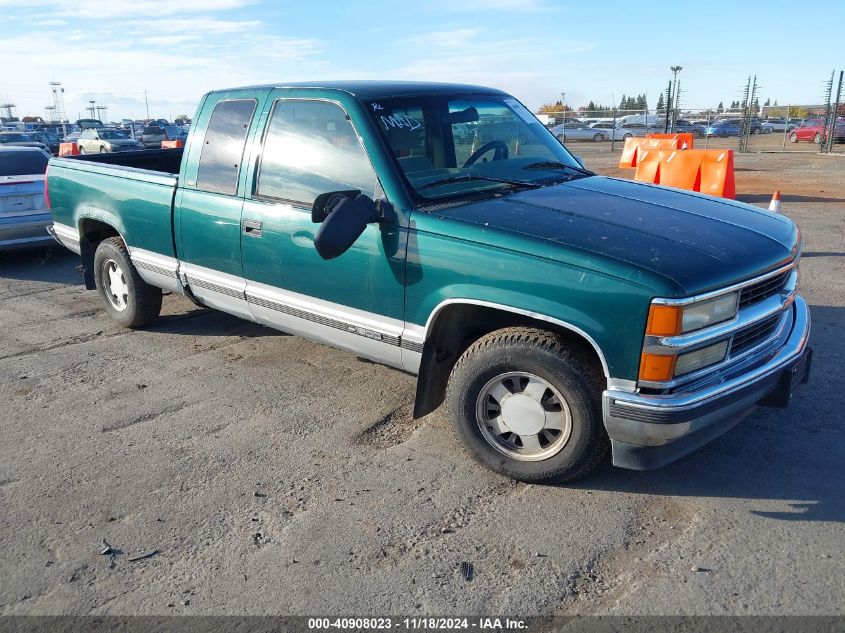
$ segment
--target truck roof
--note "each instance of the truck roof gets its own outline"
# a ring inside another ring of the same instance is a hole
[[[435,82],[391,81],[383,80],[348,80],[338,81],[293,82],[247,86],[223,90],[215,90],[210,93],[257,90],[258,89],[282,89],[287,88],[304,89],[332,90],[345,92],[353,95],[360,99],[368,99],[391,96],[430,94],[459,93],[508,94],[500,90],[483,86],[463,84]]]

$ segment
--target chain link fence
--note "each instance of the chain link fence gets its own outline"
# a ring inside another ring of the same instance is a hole
[[[611,108],[597,110],[552,108],[539,112],[538,116],[556,136],[578,155],[621,150],[627,137],[644,137],[648,134],[684,132],[693,134],[696,149],[732,149],[738,153],[755,152],[833,153],[845,156],[845,71],[834,71],[824,85],[821,104],[759,105],[760,86],[755,76],[750,76],[731,106],[688,107],[680,102],[675,108],[626,110]]]

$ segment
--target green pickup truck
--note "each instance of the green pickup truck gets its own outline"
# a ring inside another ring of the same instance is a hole
[[[595,175],[587,169],[518,101],[502,91],[474,86],[425,83],[341,82],[260,86],[211,92],[202,98],[185,148],[51,159],[46,187],[56,240],[81,255],[86,287],[97,290],[105,310],[124,327],[145,327],[159,315],[163,290],[183,294],[193,302],[343,349],[418,376],[414,414],[421,417],[445,403],[451,419],[473,458],[499,473],[528,482],[568,481],[588,473],[611,451],[614,465],[635,469],[659,468],[716,438],[760,405],[784,407],[810,373],[809,310],[796,290],[802,241],[795,223],[783,216],[730,200]]]

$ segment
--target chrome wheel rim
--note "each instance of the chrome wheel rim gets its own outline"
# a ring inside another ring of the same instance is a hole
[[[566,401],[558,390],[543,378],[527,372],[508,372],[497,376],[486,383],[479,393],[476,406],[476,418],[481,432],[486,441],[502,454],[519,461],[539,461],[547,459],[560,452],[570,439],[572,428],[571,411]]]
[[[102,276],[106,298],[114,309],[118,311],[124,311],[127,307],[128,303],[129,289],[123,271],[116,261],[112,259],[108,259],[103,263]]]

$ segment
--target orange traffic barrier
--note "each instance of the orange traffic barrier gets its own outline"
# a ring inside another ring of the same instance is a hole
[[[736,195],[735,184],[733,150],[668,150],[642,149],[638,152],[635,179],[639,181],[691,190],[719,197],[734,199]]]
[[[701,191],[701,166],[703,157],[700,152],[689,150],[677,150],[670,153],[660,163],[659,184],[694,191]]]
[[[620,159],[619,168],[635,168],[637,165],[637,156],[640,144],[643,139],[639,138],[631,137],[625,140],[625,144]]]
[[[736,195],[734,167],[734,157],[733,150],[692,150],[703,152],[701,167],[701,182],[700,191],[707,194],[726,198],[735,199]]]
[[[161,143],[161,148],[165,149],[184,148],[184,141],[179,139],[175,140],[163,140]]]
[[[644,139],[642,139],[640,147],[647,150],[650,149],[671,150],[679,148],[679,144],[678,139],[670,138],[655,138],[648,136]]]
[[[636,181],[656,184],[660,184],[660,169],[661,161],[665,159],[671,152],[658,149],[643,149],[641,148],[637,155],[637,162],[635,176]]]
[[[692,133],[676,133],[672,134],[660,133],[647,133],[647,138],[664,139],[676,139],[678,142],[678,148],[683,149],[694,149],[694,137]],[[687,147],[683,147],[685,143]]]
[[[59,148],[59,156],[79,155],[79,148],[76,142],[61,142]]]
[[[669,150],[678,149],[679,145],[678,139],[672,138],[664,138],[632,137],[626,140],[620,159],[619,168],[636,168],[639,154],[644,151],[653,150]]]

